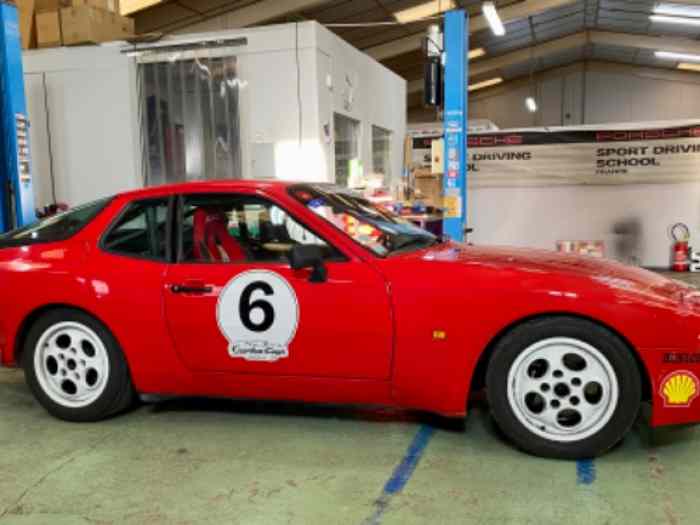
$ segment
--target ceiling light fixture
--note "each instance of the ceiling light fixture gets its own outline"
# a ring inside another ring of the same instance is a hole
[[[491,1],[483,2],[482,8],[482,12],[488,23],[492,31],[495,36],[504,36],[506,32],[505,28],[497,11],[495,4]]]
[[[537,112],[538,108],[538,105],[534,97],[530,96],[526,98],[525,105],[529,112],[533,113]]]
[[[700,63],[700,55],[680,53],[675,52],[661,51],[656,51],[655,54],[656,58],[662,59],[675,60],[683,62],[687,62]]]
[[[486,55],[486,51],[482,48],[477,48],[469,51],[468,56],[469,59],[472,60],[482,57]]]
[[[683,25],[700,26],[700,18],[690,18],[680,17],[661,15],[652,15],[648,18],[653,22],[658,23],[665,23]]]
[[[700,64],[689,63],[683,62],[678,65],[678,69],[681,70],[691,71],[696,72],[700,72]]]
[[[394,18],[399,22],[404,24],[428,18],[456,8],[456,4],[454,0],[433,0],[417,6],[393,13]]]
[[[658,2],[653,9],[653,13],[657,15],[665,15],[685,17],[700,17],[700,5],[691,5],[666,2]]]
[[[501,83],[505,80],[501,77],[497,77],[491,79],[479,82],[469,85],[469,92],[475,91],[489,87],[491,87]]]

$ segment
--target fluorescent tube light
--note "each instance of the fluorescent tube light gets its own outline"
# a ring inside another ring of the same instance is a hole
[[[482,48],[477,48],[469,51],[468,56],[469,59],[472,60],[482,57],[486,55],[486,51]]]
[[[505,35],[506,31],[504,26],[497,11],[495,4],[491,1],[483,2],[482,9],[483,14],[487,21],[494,35],[499,36]]]
[[[479,82],[469,85],[468,89],[470,92],[494,86],[503,82],[503,78],[499,77]]]
[[[423,4],[394,13],[394,16],[397,21],[401,23],[408,23],[427,18],[440,14],[443,12],[454,9],[456,5],[454,0],[433,0]]]
[[[683,70],[696,72],[700,72],[700,64],[696,64],[683,62],[678,65],[678,69]]]
[[[531,96],[526,98],[525,102],[526,108],[527,108],[529,112],[533,113],[537,112],[538,108],[537,102],[536,102],[535,98]]]
[[[696,62],[700,63],[700,55],[680,53],[663,51],[656,51],[655,54],[656,57],[662,59],[675,60],[685,62]]]
[[[685,17],[700,17],[700,6],[666,2],[658,2],[653,9],[653,13],[657,15],[665,15]]]
[[[700,26],[700,18],[687,18],[671,16],[661,15],[652,15],[648,18],[653,22],[658,23],[664,23],[695,26]]]

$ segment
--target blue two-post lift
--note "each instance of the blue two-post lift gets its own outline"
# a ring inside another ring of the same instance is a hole
[[[7,0],[0,0],[0,229],[0,233],[32,223],[36,220],[33,192],[29,142],[29,121],[27,116],[18,11],[15,3]]]
[[[443,232],[452,239],[461,242],[466,239],[467,209],[467,156],[468,74],[468,53],[469,47],[468,16],[464,10],[454,10],[445,13],[444,30],[444,138],[445,143],[443,188],[445,203],[445,214],[443,224]]]

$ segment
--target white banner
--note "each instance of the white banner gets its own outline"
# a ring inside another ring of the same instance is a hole
[[[622,129],[618,126],[591,128],[511,131],[470,135],[468,150],[468,180],[471,187],[635,184],[693,182],[700,182],[700,125],[685,124],[677,127]]]

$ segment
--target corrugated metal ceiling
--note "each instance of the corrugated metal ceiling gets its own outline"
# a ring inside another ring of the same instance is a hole
[[[700,37],[700,27],[682,25],[650,23],[649,17],[656,1],[652,0],[578,0],[530,17],[512,21],[506,24],[507,34],[503,37],[494,37],[487,28],[471,35],[471,48],[482,47],[488,52],[485,60],[589,30],[596,30],[644,35],[665,35],[696,40]],[[500,73],[508,79],[586,59],[591,59],[658,67],[675,68],[675,63],[656,59],[652,51],[626,47],[588,43],[573,49],[560,50],[541,56],[537,56],[503,68]],[[323,24],[344,23],[365,23],[391,21],[395,12],[424,3],[426,0],[329,0],[314,8],[286,15],[267,23],[304,20],[315,20]],[[187,20],[201,19],[252,4],[250,0],[209,0],[197,2],[190,0],[180,0],[162,5],[158,9],[180,10],[148,19],[151,26],[143,29],[168,31],[187,24]],[[340,36],[357,48],[365,50],[409,36],[423,33],[430,22],[424,21],[401,26],[331,28]],[[423,78],[423,59],[420,51],[414,50],[383,60],[386,65],[410,81]],[[481,0],[457,0],[458,4],[473,14],[480,13]],[[520,0],[496,0],[500,9],[518,4]],[[158,20],[163,21],[159,28]]]

